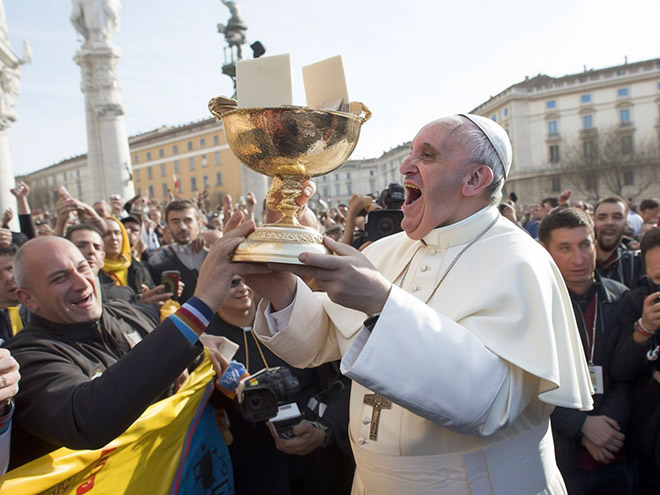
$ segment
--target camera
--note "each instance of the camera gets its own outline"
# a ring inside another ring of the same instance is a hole
[[[368,241],[374,241],[401,231],[401,222],[403,218],[402,206],[405,201],[405,189],[401,184],[395,183],[390,183],[387,189],[382,191],[378,202],[385,209],[372,211],[368,215],[366,228]]]
[[[266,421],[277,416],[279,406],[284,403],[294,401],[300,391],[300,387],[298,379],[292,375],[291,371],[283,366],[262,370],[240,383],[238,390],[238,400],[242,416],[248,421],[255,422]]]

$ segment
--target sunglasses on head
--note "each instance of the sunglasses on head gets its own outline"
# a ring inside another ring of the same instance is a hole
[[[232,288],[236,288],[243,280],[240,278],[235,278],[233,279],[232,279],[230,287]]]

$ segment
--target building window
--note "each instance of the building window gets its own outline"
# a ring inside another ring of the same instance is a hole
[[[187,147],[188,151],[192,151],[193,149],[193,145],[192,141],[190,141],[187,143]]]
[[[553,145],[549,146],[549,158],[551,163],[558,163],[560,160],[560,152],[559,145]]]
[[[597,149],[595,141],[588,140],[583,142],[583,146],[584,158],[586,159],[590,159],[595,158],[596,153]]]
[[[152,157],[151,156],[151,152],[147,152],[146,157],[147,161],[150,161]]]
[[[336,196],[340,196],[341,192],[340,191],[340,185],[339,183],[335,183],[335,194]]]
[[[192,177],[190,178],[191,192],[193,192],[197,190],[196,177]]]
[[[222,176],[222,172],[217,172],[216,175],[216,186],[222,186],[223,184]]]
[[[592,119],[592,115],[584,115],[583,118],[583,128],[586,129],[592,129],[593,125]]]
[[[324,186],[323,189],[323,197],[325,198],[329,198],[330,196],[330,189],[328,186]]]
[[[174,144],[176,145],[173,145],[172,150],[173,154],[178,154],[178,145]]]
[[[658,90],[660,90],[660,82],[658,82],[657,85]]]
[[[351,176],[350,172],[347,172],[346,175],[346,179],[350,179],[351,177]]]
[[[209,180],[207,175],[204,175],[203,178],[203,185],[204,189],[208,189],[210,187],[209,184]]]
[[[630,109],[623,109],[621,110],[620,111],[620,122],[621,126],[629,126],[630,124]]]
[[[150,198],[153,198],[154,196],[154,192],[153,185],[149,185],[148,188],[148,194]]]
[[[189,160],[189,170],[195,170],[195,164],[194,157],[190,157]]]
[[[376,183],[375,179],[371,179],[369,180],[370,192],[376,192]]]
[[[134,177],[135,181],[139,181],[140,179],[140,169],[134,169],[133,172]]]
[[[368,175],[373,176],[374,174],[374,170],[370,170],[369,172],[371,173]]]
[[[160,158],[164,157],[164,151],[163,149],[159,149],[158,151],[159,157],[162,157]]]
[[[596,190],[597,188],[598,182],[595,173],[588,173],[590,174],[586,176],[585,181],[586,189],[589,190]]]
[[[624,173],[624,186],[630,186],[634,185],[634,170],[625,170]]]
[[[621,149],[621,153],[625,155],[626,154],[631,154],[633,151],[633,136],[631,135],[625,135],[627,136],[622,136],[620,139]]]
[[[553,177],[551,181],[552,188],[551,188],[553,193],[560,192],[561,190],[561,181],[559,177]]]
[[[162,196],[163,198],[167,198],[168,187],[167,183],[162,183]]]
[[[213,138],[213,145],[215,146],[219,145],[219,137],[218,135],[214,135]]]
[[[503,114],[505,118],[508,117],[509,113],[508,107],[503,110]]]
[[[152,167],[150,165],[148,168],[147,166],[147,171],[148,179],[152,179],[153,177]]]
[[[161,163],[160,166],[160,173],[161,177],[167,176],[166,175],[166,163]]]
[[[346,183],[347,191],[347,195],[350,196],[352,195],[352,184],[349,182]]]
[[[201,156],[202,167],[207,167],[208,165],[206,153]]]
[[[629,93],[628,88],[619,88],[617,92],[618,97],[625,97],[629,96]]]
[[[495,122],[497,121],[496,114],[493,114],[491,117],[491,119]]]
[[[590,103],[591,101],[591,95],[589,94],[584,94],[582,95],[581,96],[581,103]]]
[[[546,101],[546,109],[552,109],[556,108],[556,101],[554,100],[548,100],[550,101]]]
[[[138,164],[139,162],[138,156],[136,153],[133,158],[133,162],[134,164]]]
[[[214,157],[215,165],[220,165],[221,163],[221,156],[219,151],[215,151],[217,152],[214,152]]]
[[[179,173],[179,160],[174,160],[173,162],[174,172],[175,174]]]
[[[205,146],[205,138],[200,138],[200,148],[204,148]]]
[[[558,133],[558,124],[556,120],[554,120],[548,122],[548,134],[552,136],[557,135]]]
[[[141,189],[142,188],[138,187],[136,192],[138,196],[141,196],[142,192],[141,194]]]

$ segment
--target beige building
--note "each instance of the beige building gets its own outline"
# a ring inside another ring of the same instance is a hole
[[[229,192],[235,200],[242,194],[241,184],[243,168],[228,147],[221,122],[211,118],[174,127],[166,126],[129,138],[132,167],[132,176],[137,194],[160,200],[167,199],[168,189],[174,191],[175,180],[178,185],[177,194],[187,199],[208,189],[209,208],[216,209],[223,195]],[[31,203],[33,207],[54,210],[57,200],[57,189],[64,185],[71,194],[89,204],[102,198],[91,197],[90,181],[97,180],[88,173],[87,155],[80,155],[60,162],[22,177],[31,188]]]
[[[513,85],[475,108],[471,112],[494,119],[506,129],[513,143],[513,168],[505,190],[515,191],[521,204],[535,203],[548,196],[556,196],[565,189],[572,188],[575,198],[594,200],[614,193],[637,202],[643,198],[660,196],[660,58],[558,77],[540,74]]]
[[[393,182],[402,183],[403,178],[399,171],[400,165],[410,153],[410,143],[404,143],[384,153],[378,158],[359,160],[350,160],[332,173],[316,178],[318,195],[331,206],[335,206],[340,203],[348,203],[353,194],[365,195],[370,194],[378,194]]]

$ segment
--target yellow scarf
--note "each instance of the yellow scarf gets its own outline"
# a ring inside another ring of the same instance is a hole
[[[23,329],[23,324],[19,313],[20,309],[20,305],[16,306],[2,307],[8,311],[9,320],[12,330],[12,334],[15,336],[19,331]]]
[[[115,217],[107,217],[111,220],[115,221],[118,225],[122,234],[122,248],[120,256],[118,260],[111,260],[106,258],[104,262],[103,272],[115,281],[115,284],[119,286],[128,286],[128,268],[131,266],[132,258],[129,240],[125,229],[122,223]]]

